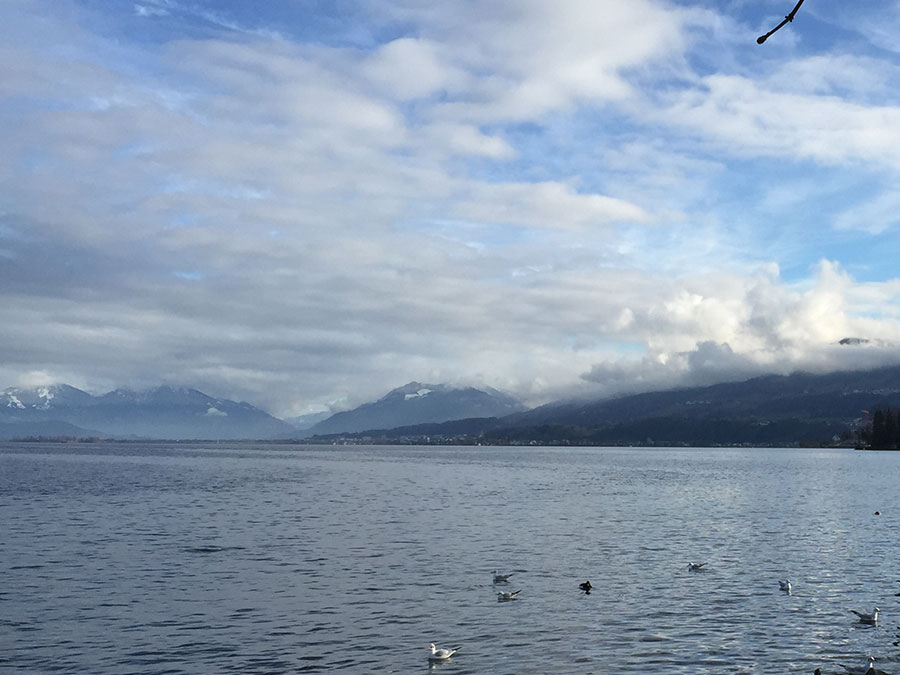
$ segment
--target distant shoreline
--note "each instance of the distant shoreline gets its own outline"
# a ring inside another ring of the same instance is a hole
[[[722,449],[729,448],[760,449],[838,449],[872,451],[896,451],[896,448],[859,447],[845,444],[754,444],[740,443],[703,445],[699,444],[671,443],[638,444],[632,443],[579,443],[560,441],[555,442],[533,441],[489,442],[481,441],[406,439],[359,439],[343,438],[335,440],[310,439],[143,439],[56,437],[21,437],[4,440],[0,440],[0,444],[34,445],[38,444],[79,445],[171,445],[189,446],[206,445],[302,446],[331,447],[423,446],[444,447],[525,447],[566,448],[628,448],[639,449],[672,448]]]

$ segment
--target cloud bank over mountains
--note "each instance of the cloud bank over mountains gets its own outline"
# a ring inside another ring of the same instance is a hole
[[[784,9],[780,3],[618,1],[453,3],[345,1],[314,8],[303,2],[272,3],[79,0],[11,0],[0,5],[4,76],[0,81],[0,341],[5,346],[0,381],[21,386],[65,382],[93,392],[185,382],[223,398],[248,401],[281,416],[353,407],[402,382],[416,380],[496,386],[535,404],[574,393],[599,395],[679,384],[700,384],[769,372],[865,367],[898,361],[897,188],[900,166],[900,96],[893,87],[900,64],[881,27],[900,23],[900,9],[885,0],[858,7],[851,23],[837,0],[818,2],[760,48],[754,40]],[[848,335],[870,338],[868,345],[839,345]]]

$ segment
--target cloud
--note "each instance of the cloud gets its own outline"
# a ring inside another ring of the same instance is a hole
[[[436,123],[423,131],[422,142],[437,147],[444,144],[450,154],[458,156],[480,156],[493,159],[502,160],[513,159],[516,155],[516,151],[506,140],[499,136],[486,134],[473,125],[446,123]]]
[[[879,193],[870,201],[854,205],[852,209],[847,209],[835,215],[834,226],[841,230],[860,230],[872,234],[878,234],[894,228],[900,223],[900,192],[888,187],[884,192]]]
[[[874,106],[861,104],[832,96],[780,91],[742,76],[717,74],[703,78],[702,87],[680,91],[655,106],[648,106],[646,110],[653,110],[657,120],[680,126],[695,133],[700,138],[727,148],[732,154],[748,156],[787,157],[794,159],[808,159],[827,164],[861,161],[874,162],[893,170],[900,168],[898,161],[900,146],[900,107],[889,105]]]
[[[765,373],[786,374],[800,369],[816,372],[871,367],[900,361],[896,336],[900,327],[895,319],[872,320],[867,313],[877,304],[892,305],[897,292],[896,283],[859,285],[832,261],[821,261],[812,285],[790,287],[781,283],[771,270],[753,279],[729,278],[684,279],[654,305],[635,315],[628,328],[645,336],[648,351],[638,358],[617,359],[596,364],[582,376],[586,381],[597,384],[605,394],[650,390],[659,387],[706,385],[721,381],[734,381]],[[840,344],[842,338],[861,335],[873,340],[865,349],[848,348]]]
[[[428,39],[403,37],[392,41],[382,46],[366,57],[361,64],[366,80],[386,95],[401,101],[423,98],[442,93],[458,93],[472,84],[473,76],[462,67],[455,64],[447,46]]]
[[[555,227],[580,230],[590,226],[605,225],[617,221],[631,221],[646,222],[651,220],[651,216],[641,207],[622,200],[594,194],[579,194],[571,186],[545,181],[544,183],[484,184],[474,186],[471,196],[457,207],[456,216],[478,221],[535,227]]]
[[[154,5],[143,5],[135,2],[134,6],[134,10],[137,15],[141,17],[155,17],[168,16],[170,11],[163,7]]]
[[[598,384],[605,395],[618,395],[683,386],[703,386],[720,382],[743,380],[766,371],[750,359],[735,353],[727,343],[718,344],[712,341],[698,342],[693,350],[644,357],[633,363],[611,363],[595,364],[583,377],[586,381]]]
[[[5,347],[0,382],[63,381],[95,391],[178,382],[287,415],[317,405],[354,406],[408,381],[467,381],[509,389],[538,402],[576,390],[594,394],[640,385],[704,382],[755,372],[850,363],[850,351],[832,352],[836,340],[851,335],[893,342],[898,326],[896,280],[863,278],[841,263],[846,241],[890,228],[897,146],[897,108],[876,92],[895,72],[880,56],[788,58],[783,68],[722,47],[721,66],[713,70],[700,37],[713,36],[718,49],[747,27],[708,11],[648,1],[604,3],[350,3],[352,19],[308,17],[321,33],[304,39],[263,9],[257,25],[200,4],[143,2],[104,17],[104,31],[84,4],[16,0],[0,6],[5,74],[0,80],[0,178],[4,200],[0,223],[0,341]],[[880,177],[870,191],[835,194],[838,186],[865,183],[874,172]],[[821,233],[802,229],[797,214],[821,217]],[[888,350],[869,349],[865,360],[889,359]],[[820,182],[822,165],[836,172]]]
[[[423,35],[437,44],[451,45],[457,67],[472,74],[470,86],[440,105],[438,113],[478,122],[538,119],[555,110],[564,109],[584,101],[615,101],[633,94],[625,72],[671,56],[683,48],[680,29],[683,18],[681,12],[644,1],[605,4],[602,8],[585,0],[553,5],[537,0],[522,2],[503,1],[487,5],[472,3],[426,8],[411,2],[397,9],[397,17],[421,23]]]

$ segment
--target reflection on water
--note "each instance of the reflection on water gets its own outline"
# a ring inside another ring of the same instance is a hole
[[[838,663],[862,666],[871,653],[886,672],[900,672],[898,500],[894,477],[900,454],[826,450],[693,450],[462,448],[282,448],[270,446],[48,446],[0,444],[0,515],[6,532],[0,541],[0,672],[183,673],[411,672],[482,673],[782,673],[843,672]],[[429,663],[430,643],[462,649],[446,663]],[[880,607],[878,625],[861,624],[849,610],[869,610]],[[493,584],[494,569],[513,574],[509,584]],[[497,593],[522,589],[515,602],[498,602]],[[688,561],[707,563],[699,574],[687,569]],[[778,581],[791,578],[792,593],[781,592]],[[578,587],[589,578],[590,594]]]

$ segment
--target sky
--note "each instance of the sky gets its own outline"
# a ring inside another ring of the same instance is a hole
[[[878,367],[900,360],[900,1],[806,0],[792,21],[759,46],[755,40],[791,11],[794,0],[382,0],[136,0],[2,0],[0,21],[0,388],[65,383],[99,394],[119,387],[190,386],[214,396],[249,402],[281,417],[355,407],[410,381],[496,387],[534,405],[571,396],[600,396],[742,379],[762,374]],[[842,346],[848,336],[869,342]]]

